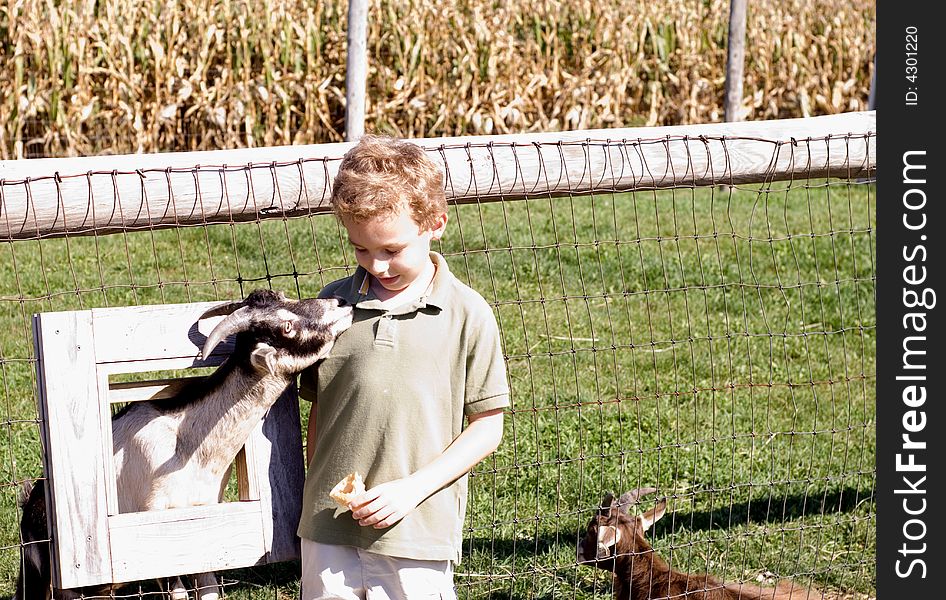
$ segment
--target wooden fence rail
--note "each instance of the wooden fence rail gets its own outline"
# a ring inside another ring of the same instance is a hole
[[[799,178],[837,177],[856,178],[873,174],[876,167],[875,111],[867,111],[801,119],[664,127],[593,130],[552,133],[415,139],[445,168],[447,199],[457,203],[554,195],[706,185],[752,183]],[[341,158],[352,142],[201,152],[0,161],[0,241],[159,228],[208,223],[249,221],[269,217],[298,216],[327,211],[331,185]]]

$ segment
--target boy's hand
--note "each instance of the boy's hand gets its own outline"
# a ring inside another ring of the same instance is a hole
[[[499,408],[468,416],[468,425],[437,459],[405,478],[390,481],[373,487],[351,501],[352,516],[362,526],[372,526],[377,529],[389,527],[402,519],[426,498],[466,473],[485,457],[494,451],[501,440],[503,428],[503,408]]]
[[[402,519],[418,505],[423,499],[417,486],[405,478],[387,482],[371,488],[353,500],[350,505],[352,512],[352,517],[356,519],[361,526],[371,526],[377,529],[390,527]]]

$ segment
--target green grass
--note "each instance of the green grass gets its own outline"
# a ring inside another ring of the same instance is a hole
[[[671,498],[671,511],[650,535],[655,548],[681,569],[706,571],[738,581],[787,577],[845,593],[874,595],[875,194],[872,186],[831,182],[728,189],[714,188],[455,206],[441,250],[454,272],[496,306],[514,394],[501,449],[477,468],[472,478],[464,557],[456,576],[460,598],[609,598],[610,576],[575,562],[576,537],[605,492],[652,485]],[[0,357],[3,452],[0,474],[0,595],[11,594],[17,559],[15,483],[41,474],[29,315],[41,311],[232,298],[262,286],[311,297],[326,283],[350,272],[353,259],[332,216],[307,219],[0,244]],[[226,572],[233,597],[295,596],[297,564]]]

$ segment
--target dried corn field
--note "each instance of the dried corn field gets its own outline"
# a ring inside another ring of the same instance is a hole
[[[338,141],[343,137],[346,2],[291,0],[10,0],[0,11],[0,158],[213,149]],[[722,0],[665,0],[631,3],[619,0],[532,0],[504,3],[481,0],[451,2],[374,0],[370,11],[367,129],[410,137],[712,122],[722,120],[729,3]],[[866,109],[875,43],[875,6],[872,0],[757,0],[750,3],[747,26],[744,110],[748,119],[797,117]]]

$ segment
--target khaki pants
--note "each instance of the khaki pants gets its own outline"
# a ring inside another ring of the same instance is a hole
[[[430,561],[386,556],[349,546],[324,544],[301,538],[302,567],[300,600],[414,600],[422,599],[455,600],[456,596],[453,584],[452,561]]]

